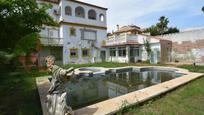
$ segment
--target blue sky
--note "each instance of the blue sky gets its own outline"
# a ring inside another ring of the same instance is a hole
[[[109,8],[108,9],[107,13],[108,27],[108,31],[112,31],[112,30],[116,29],[116,25],[118,24],[121,26],[133,24],[137,25],[143,28],[149,27],[157,22],[160,16],[164,16],[168,17],[170,21],[169,25],[175,27],[176,27],[182,30],[185,29],[199,27],[204,27],[204,15],[201,11],[202,6],[204,6],[204,0],[80,0],[82,1],[101,6]]]

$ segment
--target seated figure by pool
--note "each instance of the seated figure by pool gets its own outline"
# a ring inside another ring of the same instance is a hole
[[[51,115],[59,115],[72,114],[72,108],[66,104],[66,95],[67,95],[65,90],[64,83],[65,83],[71,79],[73,76],[74,78],[74,70],[73,68],[65,69],[58,67],[60,66],[54,65],[55,59],[53,56],[47,56],[45,60],[46,60],[46,65],[48,69],[48,70],[52,75],[51,79],[50,77],[49,79],[51,83],[51,85],[48,91],[47,99],[46,103],[48,111],[47,112]]]

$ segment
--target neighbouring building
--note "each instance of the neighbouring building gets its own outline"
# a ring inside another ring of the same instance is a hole
[[[44,65],[44,57],[48,55],[55,55],[57,64],[80,63],[92,63],[101,61],[101,50],[103,50],[102,46],[102,41],[106,39],[107,35],[107,23],[106,14],[107,8],[102,7],[94,5],[80,1],[74,0],[37,0],[38,3],[48,3],[52,4],[52,8],[47,11],[53,18],[55,20],[59,23],[59,26],[57,27],[44,26],[44,29],[40,32],[41,38],[41,42],[43,46],[42,50],[39,53],[39,65],[42,66]]]
[[[108,36],[107,40],[104,41],[103,46],[105,48],[106,48],[102,53],[103,60],[110,62],[114,62],[133,63],[140,62],[150,60],[150,62],[155,64],[160,63],[164,63],[169,62],[173,59],[171,59],[172,43],[171,41],[162,39],[158,37],[154,37],[147,35],[143,34],[142,30],[138,27],[134,25],[124,26],[120,28],[117,24],[117,31],[114,32]],[[146,40],[149,41],[152,52],[149,60],[148,55],[145,49],[145,45],[144,44]]]
[[[184,62],[191,63],[195,62],[200,63],[204,63],[204,28],[193,28],[195,29],[190,29],[182,31],[179,33],[170,34],[159,36],[158,37],[168,40],[172,41],[172,50],[173,48],[172,55],[173,61],[180,62]]]

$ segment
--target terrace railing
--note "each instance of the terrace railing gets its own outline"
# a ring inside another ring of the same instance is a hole
[[[112,45],[121,44],[128,43],[128,41],[132,41],[137,42],[138,41],[138,37],[139,36],[135,35],[121,34],[123,35],[110,36],[106,41],[106,45]]]
[[[63,40],[64,42],[63,38],[55,38],[45,37],[41,37],[40,40],[42,45],[47,46],[63,46]]]

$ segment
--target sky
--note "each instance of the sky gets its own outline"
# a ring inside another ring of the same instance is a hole
[[[108,31],[111,32],[111,31],[116,29],[116,25],[119,24],[121,28],[121,26],[129,25],[133,24],[138,26],[142,28],[146,28],[157,23],[160,16],[164,16],[168,18],[170,22],[169,25],[171,27],[176,27],[182,30],[191,28],[204,27],[204,15],[201,11],[202,6],[204,6],[204,0],[80,0],[88,3],[97,5],[108,8],[107,15],[107,19]]]

